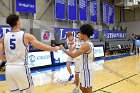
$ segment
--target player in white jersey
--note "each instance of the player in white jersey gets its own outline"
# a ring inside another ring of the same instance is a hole
[[[81,55],[82,62],[81,60],[80,62],[81,66],[80,67],[80,88],[83,93],[92,93],[92,89],[93,77],[93,61],[94,57],[93,52],[93,45],[91,41],[90,40],[90,36],[94,35],[93,34],[93,30],[94,30],[91,25],[87,24],[85,24],[81,26],[80,29],[80,35],[81,39],[83,42],[83,43],[80,49],[79,49],[75,52],[74,53],[72,52],[67,51],[63,46],[62,44],[60,47],[61,49],[71,57],[73,58],[77,57]]]
[[[75,68],[75,80],[76,88],[73,89],[71,93],[79,93],[79,80],[80,66],[80,62],[78,62],[82,60],[81,59],[79,55],[78,57],[74,58],[74,60],[75,64],[74,62]],[[80,32],[77,32],[77,34],[75,42],[75,51],[76,51],[82,46],[82,42],[80,36]]]
[[[19,20],[19,16],[15,14],[12,14],[7,17],[6,22],[8,24],[12,27],[12,31],[7,33],[3,38],[0,43],[1,45],[2,51],[0,51],[0,55],[3,56],[3,51],[5,51],[6,61],[7,59],[6,72],[6,80],[8,84],[11,91],[11,92],[18,93],[23,93],[24,90],[26,90],[26,93],[34,93],[33,88],[33,84],[30,70],[27,65],[27,60],[26,55],[28,51],[28,48],[29,44],[39,49],[49,51],[55,51],[59,50],[59,47],[52,47],[48,45],[42,43],[37,40],[33,35],[26,33],[25,33],[22,31],[20,31],[21,27],[20,21]]]
[[[73,52],[75,48],[75,37],[73,37],[72,32],[69,32],[65,35],[67,35],[67,44],[70,52]],[[70,75],[68,79],[68,81],[71,81],[74,76],[72,73],[71,68],[70,66],[73,61],[73,57],[72,59],[69,55],[67,58],[66,66],[67,64],[67,69]]]

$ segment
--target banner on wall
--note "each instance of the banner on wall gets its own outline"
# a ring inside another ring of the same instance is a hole
[[[35,67],[48,65],[52,65],[51,61],[51,57],[50,52],[45,52],[47,51],[43,52],[32,52],[28,53],[28,63],[29,67]]]
[[[113,5],[109,5],[109,22],[110,24],[114,24],[114,6]]]
[[[0,26],[0,40],[6,33],[11,31],[11,27],[9,26]]]
[[[77,0],[68,0],[68,20],[77,20]]]
[[[99,31],[98,30],[94,30],[94,37],[92,38],[96,39],[99,39]]]
[[[68,32],[72,32],[73,36],[76,36],[76,33],[80,30],[77,28],[54,28],[54,33],[57,33],[60,32],[60,40],[65,40],[67,38],[66,33]],[[55,35],[56,35],[57,34],[55,34]]]
[[[107,30],[103,30],[102,32],[104,40],[105,39],[126,39],[127,38],[127,34],[125,32],[117,31]]]
[[[34,13],[36,13],[36,0],[16,0],[16,11],[21,12]]]
[[[104,46],[100,45],[101,46],[94,46],[94,55],[95,59],[97,57],[104,57]]]
[[[52,38],[52,34],[47,30],[40,30],[42,31],[41,34],[41,41],[44,42],[50,42]]]
[[[66,33],[68,32],[72,32],[73,36],[76,37],[78,31],[79,33],[80,29],[76,28],[54,28],[54,33],[58,33],[59,31],[60,39],[61,40],[65,40],[67,38]],[[95,30],[94,31],[94,35],[89,38],[93,39],[91,38],[98,39],[99,37],[99,31]],[[57,35],[59,34],[54,34],[55,37],[59,36]]]
[[[79,0],[79,10],[80,20],[83,21],[87,21],[87,0]]]
[[[64,51],[60,50],[56,51],[58,52],[54,51],[52,52],[53,54],[52,58],[53,60],[53,64],[58,64],[67,62],[67,58],[68,56]]]
[[[55,15],[56,19],[60,19],[65,20],[66,18],[66,0],[55,0]]]
[[[103,23],[108,24],[109,22],[109,4],[105,2],[103,4]]]
[[[90,3],[90,18],[91,22],[97,22],[97,4],[96,0],[91,0]]]

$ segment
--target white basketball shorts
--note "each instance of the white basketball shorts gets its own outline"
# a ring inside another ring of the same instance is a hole
[[[28,89],[33,86],[33,83],[30,70],[27,66],[21,65],[7,65],[6,68],[6,80],[10,88],[11,92],[17,91],[18,90],[22,90],[20,91]]]

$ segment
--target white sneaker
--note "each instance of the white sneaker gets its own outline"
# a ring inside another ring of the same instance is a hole
[[[76,89],[73,89],[71,93],[79,93],[79,88],[74,88]]]

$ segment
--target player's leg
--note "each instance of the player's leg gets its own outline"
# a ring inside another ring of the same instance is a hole
[[[92,93],[92,87],[88,88],[84,88],[84,93]]]
[[[68,81],[71,81],[74,76],[72,73],[70,65],[71,65],[71,62],[66,62],[68,73],[69,71],[70,77],[69,76]]]
[[[85,73],[86,86],[85,88],[84,86],[84,92],[87,93],[92,93],[93,82],[94,74],[94,69],[89,69],[85,71],[86,75]]]
[[[80,57],[76,57],[78,58],[75,58],[75,64],[74,62],[75,66],[75,79],[76,87],[78,87],[80,82],[79,79],[80,67],[81,66],[79,60],[80,62]],[[76,61],[76,59],[77,59],[77,60]]]
[[[79,73],[76,73],[75,71],[75,82],[76,86],[72,91],[71,93],[79,93]]]
[[[79,73],[76,72],[75,75],[75,81],[76,87],[79,87]]]
[[[68,81],[71,81],[74,76],[72,73],[70,65],[71,65],[72,60],[69,56],[68,59],[68,61],[66,63],[67,69],[70,75],[70,78],[69,76]]]
[[[83,93],[92,93],[92,87],[86,86],[88,87],[83,87],[83,86],[80,82],[80,88],[82,92]]]
[[[66,62],[67,69],[70,75],[72,75],[71,66],[70,68],[71,62]]]
[[[83,87],[85,86],[84,74],[84,70],[80,70],[79,76],[80,80],[80,89],[82,92],[82,93],[86,92],[85,91]]]
[[[74,59],[75,63],[74,62],[75,66],[75,82],[76,86],[72,91],[71,93],[79,93],[79,83],[80,83],[79,79],[80,67],[80,61],[79,63],[80,57],[79,59],[78,57]]]
[[[80,75],[80,88],[83,93],[92,93],[92,89],[93,77],[94,70],[90,69],[86,69],[88,70],[81,70]]]
[[[84,87],[83,89],[81,82],[80,84],[80,91],[81,89],[82,93],[85,93]]]
[[[80,88],[82,92],[83,93],[92,93],[92,88],[85,88],[81,86],[80,87]]]

